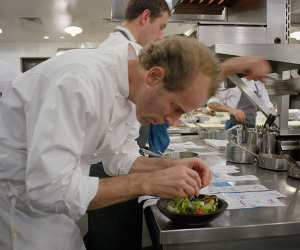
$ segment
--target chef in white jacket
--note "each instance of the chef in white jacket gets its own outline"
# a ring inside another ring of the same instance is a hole
[[[0,60],[0,98],[5,96],[7,92],[11,85],[12,81],[16,79],[17,77],[21,75],[21,71],[20,73],[13,65],[2,60]]]
[[[166,122],[171,124],[178,120],[181,115],[203,105],[207,98],[214,94],[219,78],[219,65],[208,50],[196,40],[179,37],[172,37],[155,43],[136,58],[128,58],[134,51],[130,43],[110,48],[91,50],[75,50],[49,60],[28,71],[13,84],[12,89],[7,96],[0,100],[0,218],[0,249],[30,250],[41,249],[71,250],[84,249],[79,230],[75,223],[88,209],[94,209],[107,206],[146,194],[164,197],[183,197],[196,195],[201,187],[208,185],[211,179],[211,174],[207,167],[198,159],[191,159],[174,161],[163,159],[152,159],[138,156],[138,149],[135,140],[138,130],[137,118],[142,124]],[[263,77],[270,69],[268,64],[260,58],[235,58],[227,63],[222,63],[221,75],[250,72],[252,76]],[[88,176],[90,163],[103,161],[106,172],[117,177],[103,179]]]
[[[119,249],[129,249],[133,250],[141,248],[142,220],[141,208],[136,198],[131,200],[102,209],[90,211],[88,214],[88,231],[84,238],[85,244],[89,250],[98,249],[106,250]],[[171,13],[168,5],[165,0],[154,0],[150,1],[140,0],[130,0],[127,5],[124,22],[115,28],[105,41],[101,44],[99,49],[109,46],[118,46],[129,41],[135,46],[137,53],[146,45],[155,40],[162,38],[164,29],[167,25],[168,19]],[[139,147],[144,147],[148,140],[150,131],[163,125],[154,125],[148,124],[140,127],[139,134],[137,140]],[[102,178],[109,176],[104,171],[101,163],[91,165],[90,175]],[[151,133],[157,138],[169,138],[166,128],[165,134],[157,133]],[[122,214],[123,216],[116,221],[115,214]],[[99,237],[100,234],[104,237]]]
[[[231,88],[227,88],[221,87],[217,92],[215,96],[209,99],[207,103],[209,108],[215,111],[227,112],[230,114],[230,118],[225,124],[225,129],[228,129],[237,124],[241,123],[248,127],[255,127],[256,123],[257,108],[249,99],[246,95],[242,93],[238,87]],[[264,85],[261,81],[248,80],[245,78],[241,78],[248,85],[249,91],[253,91],[253,92],[258,98],[264,106],[268,108],[272,112],[274,112],[274,107],[270,100],[269,95]]]

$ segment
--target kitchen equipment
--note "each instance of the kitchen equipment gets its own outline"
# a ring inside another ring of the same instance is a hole
[[[256,129],[252,128],[249,128],[247,132],[247,147],[251,152],[256,153],[257,151],[257,133]]]
[[[218,208],[216,212],[208,214],[202,215],[182,215],[170,212],[167,208],[168,204],[171,200],[170,199],[166,199],[160,198],[157,203],[157,207],[159,208],[160,212],[170,219],[173,223],[181,225],[195,226],[199,226],[206,225],[217,217],[222,213],[225,211],[228,206],[228,203],[224,200],[220,198],[218,198]]]
[[[287,159],[287,158],[282,155],[270,154],[259,154],[258,157],[258,163],[259,167],[270,170],[281,171],[287,171],[289,167],[289,163],[290,163]]]
[[[139,149],[145,154],[153,157],[164,158],[171,159],[176,160],[174,159],[190,158],[197,157],[198,155],[197,153],[189,151],[185,151],[179,152],[175,151],[169,152],[163,154],[159,154],[151,151],[144,148]]]
[[[287,171],[289,166],[290,161],[288,159],[285,155],[267,154],[264,153],[256,154],[252,152],[246,148],[233,142],[230,142],[235,146],[240,148],[240,150],[243,150],[247,152],[252,155],[252,156],[257,158],[257,162],[259,167],[270,170],[279,171]]]
[[[243,125],[239,124],[232,127],[226,131],[227,135],[227,138],[230,140],[234,140],[236,143],[241,144],[245,143],[247,140],[247,136],[246,129]]]
[[[266,76],[267,81],[266,86],[267,89],[274,95],[297,95],[299,92],[300,94],[300,78],[294,78],[285,80],[277,79],[273,77],[269,76]]]
[[[197,132],[198,134],[200,139],[207,139],[208,137],[208,131],[206,129],[200,128],[200,130],[199,128]]]
[[[145,154],[151,156],[151,157],[155,157],[164,158],[164,155],[156,153],[152,151],[148,150],[144,148],[139,149]]]
[[[277,133],[275,132],[271,132],[267,130],[265,130],[264,134],[263,132],[262,148],[262,152],[264,153],[271,154],[275,154],[276,152],[276,139]]]
[[[296,179],[300,179],[300,166],[298,162],[293,159],[294,158],[289,155],[285,155],[290,162],[291,164],[289,165],[288,172],[288,177],[294,178]]]
[[[189,151],[185,151],[179,152],[173,151],[175,152],[168,152],[163,154],[163,157],[166,158],[174,160],[178,159],[189,158],[197,157],[198,155],[197,153]]]
[[[253,164],[255,160],[255,156],[254,156],[250,153],[242,149],[243,147],[238,144],[237,144],[232,141],[229,141],[226,147],[226,160],[229,162],[245,164]]]

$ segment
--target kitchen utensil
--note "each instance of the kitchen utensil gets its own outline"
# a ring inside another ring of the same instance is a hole
[[[170,219],[173,223],[181,225],[196,226],[201,226],[206,225],[217,217],[225,211],[228,206],[228,203],[224,200],[220,198],[218,198],[218,208],[216,212],[204,215],[182,215],[170,212],[167,208],[168,204],[171,200],[172,199],[166,199],[160,198],[157,203],[157,207],[159,208],[160,212]]]
[[[173,160],[185,158],[190,158],[197,157],[198,155],[197,153],[189,151],[185,151],[179,152],[173,151],[175,152],[168,152],[164,154],[163,155],[164,158],[172,159]]]
[[[248,87],[246,83],[241,80],[237,75],[233,75],[228,77],[241,91],[245,94],[254,105],[256,105],[259,110],[267,117],[269,116],[269,114],[275,115],[277,114],[272,114],[271,110],[263,103],[262,102],[254,92]]]
[[[298,162],[294,160],[294,158],[289,155],[285,155],[286,157],[289,161],[291,163],[288,168],[288,177],[297,178],[295,179],[300,179],[300,166]]]
[[[262,152],[264,153],[271,154],[275,154],[276,152],[276,139],[277,133],[275,132],[265,131],[264,135],[263,133],[262,148]]]
[[[256,129],[252,128],[249,128],[247,132],[247,149],[248,149],[252,152],[256,153],[257,151],[257,133]]]
[[[164,155],[156,153],[152,151],[148,150],[144,148],[139,149],[145,154],[149,155],[150,156],[155,157],[164,158]]]
[[[273,77],[269,76],[266,76],[267,81],[268,80],[266,85],[267,89],[271,91],[273,93],[271,94],[280,95],[295,95],[298,93],[300,93],[300,78],[294,78],[285,80],[277,79]]]
[[[246,148],[233,142],[230,142],[234,145],[242,150],[243,150],[256,157],[257,158],[258,166],[265,169],[277,171],[287,171],[289,166],[290,161],[288,160],[286,156],[282,155],[271,154],[259,153],[261,154],[256,154],[252,152]]]
[[[245,164],[253,164],[255,160],[256,155],[253,156],[253,154],[250,150],[248,153],[248,150],[244,150],[245,148],[238,144],[232,141],[231,141],[227,144],[226,149],[226,160],[229,162]]]
[[[279,171],[287,171],[290,163],[285,157],[281,155],[269,154],[259,154],[258,161],[258,163],[259,167],[270,170]]]

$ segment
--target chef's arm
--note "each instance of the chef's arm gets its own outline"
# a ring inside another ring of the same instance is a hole
[[[139,159],[137,161],[144,160],[148,166],[145,173],[132,173],[128,175],[101,179],[99,181],[97,193],[94,198],[90,203],[88,209],[91,210],[107,206],[132,199],[142,195],[152,195],[165,198],[186,197],[197,195],[200,189],[206,186],[211,182],[212,174],[208,167],[198,158],[192,158],[190,159],[174,160],[172,167],[168,167],[168,164],[164,166],[162,162],[161,166],[159,161],[163,161],[165,159],[148,159],[149,163],[146,159]],[[157,168],[154,164],[151,172],[150,168],[150,164],[156,162],[163,170],[156,170]]]
[[[201,179],[197,172],[190,168],[178,165],[177,167],[168,168],[163,170],[144,173],[137,173],[124,176],[120,176],[101,179],[99,180],[98,189],[96,195],[89,205],[88,210],[96,209],[122,202],[144,195],[152,195],[166,198],[185,197],[190,197],[198,194],[199,190],[202,186],[201,183]]]
[[[233,116],[236,120],[236,121],[240,123],[244,123],[246,118],[245,114],[242,110],[230,107],[226,105],[218,103],[209,103],[208,106],[211,109],[217,112],[227,112]]]
[[[223,79],[233,74],[245,74],[248,80],[249,79],[257,80],[261,80],[271,71],[271,67],[270,65],[264,58],[256,56],[246,56],[244,57],[236,57],[228,59],[221,64],[221,75]]]
[[[92,210],[112,205],[118,203],[133,199],[141,195],[145,192],[143,191],[144,187],[143,184],[144,178],[143,174],[130,174],[130,175],[114,177],[99,179],[98,190],[95,197],[90,203],[88,210]]]
[[[138,157],[134,163],[130,171],[130,173],[138,173],[151,172],[153,171],[165,169],[171,167],[175,165],[175,161],[173,160],[161,158],[151,158],[140,156],[142,157]]]

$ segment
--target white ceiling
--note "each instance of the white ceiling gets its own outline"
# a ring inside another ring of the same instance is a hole
[[[100,42],[111,32],[116,24],[109,22],[111,10],[111,0],[0,0],[0,28],[4,31],[0,36],[0,43],[7,42]],[[172,24],[168,25],[166,34],[181,33],[191,28],[191,24]],[[64,33],[63,29],[70,24],[74,24],[83,28],[83,33],[75,37],[72,37]],[[37,17],[41,19],[41,23],[20,20],[20,17]],[[43,40],[44,35],[50,36],[50,40]],[[63,35],[66,39],[59,39]]]

